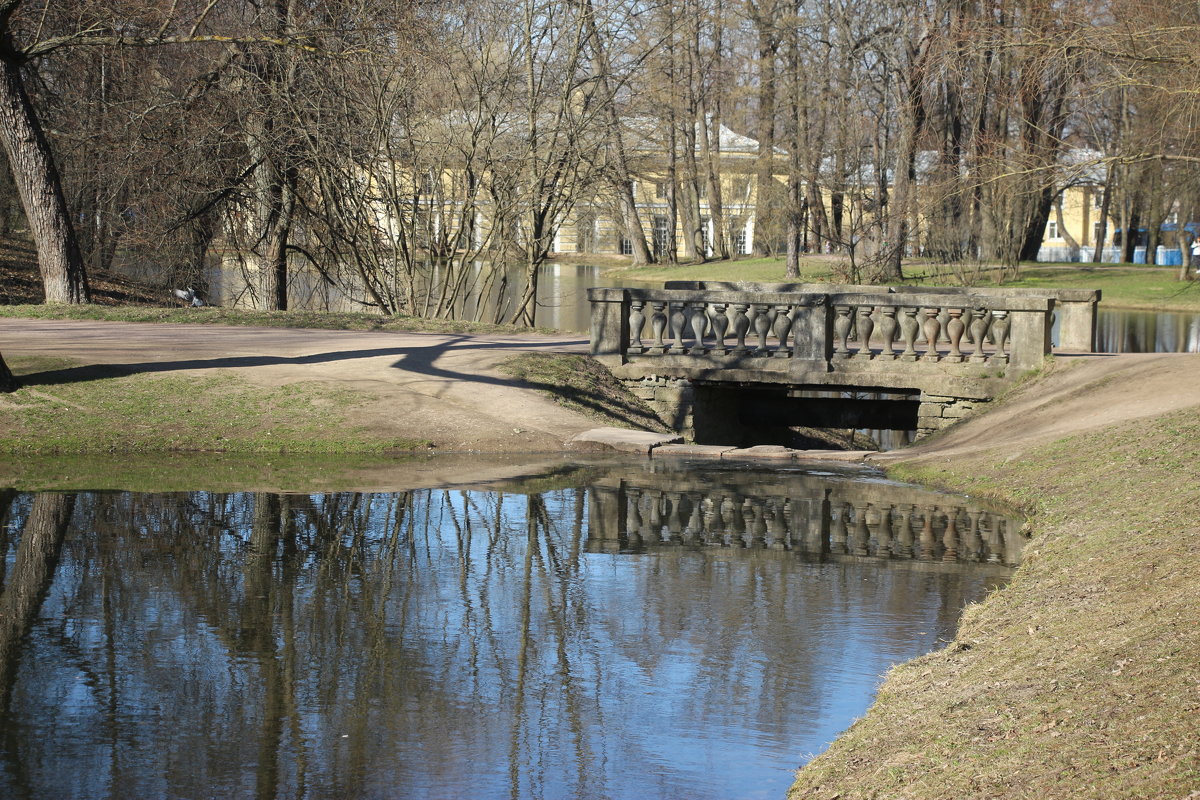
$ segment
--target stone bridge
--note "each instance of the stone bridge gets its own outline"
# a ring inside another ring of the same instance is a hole
[[[1093,348],[1098,290],[967,289],[927,287],[672,282],[661,288],[591,288],[591,353],[652,406],[669,425],[697,443],[740,444],[762,439],[763,428],[813,427],[915,430],[922,436],[970,413],[976,405],[994,398],[1053,351],[1051,336],[1057,317],[1058,349],[1089,353]]]
[[[636,552],[694,548],[735,548],[795,554],[812,561],[879,559],[924,562],[930,567],[968,562],[1010,567],[1019,564],[1025,541],[1022,519],[925,489],[896,484],[793,474],[772,477],[746,472],[740,485],[725,472],[719,484],[707,483],[703,471],[604,477],[590,486],[589,550],[600,552]]]

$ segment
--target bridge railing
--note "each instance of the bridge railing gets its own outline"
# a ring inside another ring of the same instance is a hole
[[[696,366],[700,362],[715,368],[742,367],[769,368],[774,359],[804,362],[804,370],[841,371],[870,365],[868,369],[913,369],[902,362],[945,365],[962,364],[963,368],[1036,367],[1050,351],[1051,317],[1055,303],[1051,297],[969,293],[905,292],[871,293],[855,292],[781,292],[716,289],[653,289],[603,288],[590,290],[592,355],[611,366],[654,358],[676,367]]]
[[[1028,288],[1014,287],[990,287],[985,290],[978,290],[967,287],[934,287],[899,285],[867,285],[820,283],[773,283],[706,281],[669,281],[664,284],[664,289],[737,291],[778,293],[875,294],[914,293],[968,296],[982,291],[991,296],[1018,298],[1034,298],[1049,297],[1055,301],[1054,313],[1058,319],[1058,347],[1066,351],[1095,352],[1096,320],[1101,291],[1097,289]]]

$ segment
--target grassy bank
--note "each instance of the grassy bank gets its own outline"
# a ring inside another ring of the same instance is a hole
[[[956,639],[944,649],[891,670],[870,712],[799,774],[791,798],[830,798],[1192,798],[1200,786],[1200,580],[1193,564],[1200,542],[1200,406],[1181,413],[1123,424],[1045,445],[1014,457],[988,450],[950,463],[929,458],[894,469],[896,476],[1020,503],[1031,515],[1035,534],[1012,584],[966,611]]]
[[[1161,268],[1129,265],[1027,264],[1022,267],[1019,279],[998,283],[993,272],[987,271],[966,275],[970,270],[955,270],[943,265],[916,262],[905,264],[906,281],[916,284],[939,285],[959,285],[965,279],[980,287],[1001,285],[1010,287],[1102,289],[1104,307],[1137,310],[1200,311],[1200,281],[1176,281],[1177,268]],[[770,258],[662,267],[616,269],[607,273],[613,278],[652,282],[671,280],[736,280],[767,283],[784,281],[785,265],[782,259]],[[837,257],[822,256],[807,258],[801,262],[801,282],[836,282]]]
[[[285,311],[261,311],[248,309],[212,307],[192,308],[139,305],[118,306],[93,304],[72,306],[31,304],[13,305],[0,305],[0,317],[10,317],[61,320],[85,320],[243,326],[337,330],[448,333],[551,333],[547,328],[528,328],[471,321],[432,319],[400,315],[384,316],[377,313],[328,312],[303,310]]]
[[[9,365],[17,377],[37,374],[31,385],[0,397],[0,453],[53,453],[72,454],[207,451],[247,453],[315,453],[384,452],[410,450],[425,444],[418,440],[381,440],[376,434],[347,424],[347,412],[369,398],[361,392],[308,383],[291,384],[273,388],[256,387],[232,375],[195,377],[147,374],[114,374],[96,367],[92,372],[71,360],[20,356],[11,358]]]

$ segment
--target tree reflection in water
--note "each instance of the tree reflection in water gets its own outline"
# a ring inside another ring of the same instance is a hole
[[[800,557],[786,546],[658,547],[635,555],[612,546],[631,514],[612,499],[651,492],[603,482],[536,494],[496,490],[306,495],[85,493],[73,495],[0,493],[4,591],[0,598],[0,688],[3,692],[0,795],[15,797],[184,796],[329,797],[781,797],[804,753],[817,750],[862,710],[887,664],[922,653],[952,630],[961,606],[1004,579],[999,565],[935,561]],[[884,536],[878,519],[843,506],[825,524],[825,545],[849,522],[849,538]],[[670,544],[667,507],[660,539]]]

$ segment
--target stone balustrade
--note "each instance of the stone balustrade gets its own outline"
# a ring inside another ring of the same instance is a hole
[[[1037,366],[1050,351],[1049,334],[1054,301],[1047,297],[1016,297],[981,293],[955,294],[904,292],[874,294],[861,292],[813,293],[693,289],[589,289],[592,306],[592,354],[609,366],[656,358],[668,367],[749,368],[779,372],[844,371],[872,363],[873,371],[908,370],[926,365],[965,365],[978,375],[1011,365],[1024,369]],[[798,362],[797,370],[769,364],[774,359]]]
[[[967,296],[983,291],[992,296],[1019,298],[1049,297],[1055,301],[1054,311],[1058,324],[1057,347],[1065,351],[1078,352],[1094,352],[1095,344],[1097,308],[1101,298],[1100,289],[1037,289],[1013,287],[993,287],[982,290],[963,287],[937,287],[890,285],[864,285],[817,283],[774,283],[695,281],[669,281],[664,284],[664,289],[741,291],[778,293],[873,294],[913,293]]]

